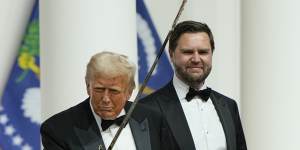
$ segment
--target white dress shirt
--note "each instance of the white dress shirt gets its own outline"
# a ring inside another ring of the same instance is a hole
[[[133,136],[130,128],[129,123],[124,127],[124,128],[121,133],[113,148],[113,150],[124,150],[124,148],[127,150],[136,150],[136,148]],[[106,148],[106,150],[109,146],[116,133],[119,128],[120,127],[114,124],[104,131],[102,130],[101,125],[101,118],[95,113],[91,104],[91,102],[90,101],[90,106],[97,123],[98,126],[104,143]],[[118,117],[126,114],[124,108],[119,115],[118,116]]]
[[[207,102],[202,101],[198,96],[195,97],[189,102],[185,99],[186,95],[189,90],[189,86],[180,80],[174,74],[173,84],[187,120],[188,124],[190,130],[195,144],[196,150],[226,150],[226,140],[222,125],[219,119],[218,115],[212,102],[210,97]],[[201,88],[201,90],[208,87],[204,84]]]

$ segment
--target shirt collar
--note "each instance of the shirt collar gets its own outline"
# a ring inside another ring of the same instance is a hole
[[[90,107],[92,111],[94,117],[100,130],[101,131],[102,131],[101,124],[101,119],[102,121],[101,117],[96,114],[93,108],[91,102],[91,98],[89,102],[90,106]],[[125,110],[123,108],[117,117],[119,117],[126,114]]]
[[[188,85],[179,79],[176,75],[177,74],[174,74],[173,79],[173,84],[176,92],[179,99],[180,100],[185,99],[187,92],[188,94],[189,89],[189,85]],[[208,88],[206,87],[208,86],[204,83],[202,87],[199,89],[202,90]]]

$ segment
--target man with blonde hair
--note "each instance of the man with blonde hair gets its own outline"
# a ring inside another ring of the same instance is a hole
[[[134,77],[136,68],[134,64],[130,62],[126,56],[110,52],[103,52],[93,55],[87,66],[85,79],[87,92],[89,96],[85,101],[75,106],[53,116],[44,122],[41,127],[42,142],[45,149],[56,150],[70,149],[75,150],[83,149],[88,150],[95,150],[99,148],[107,148],[115,135],[126,113],[129,109],[131,102],[128,101],[135,86]],[[141,104],[138,104],[127,124],[121,133],[113,149],[124,150],[171,150],[178,149],[166,123],[162,116],[158,113]]]

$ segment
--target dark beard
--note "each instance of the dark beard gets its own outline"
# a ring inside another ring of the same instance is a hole
[[[204,70],[203,74],[201,76],[197,77],[193,77],[188,74],[185,72],[179,67],[175,65],[174,66],[176,73],[177,74],[179,79],[180,79],[188,85],[194,87],[194,88],[199,86],[202,82],[203,84],[206,78],[207,78],[211,71],[212,67],[210,67],[206,70]]]

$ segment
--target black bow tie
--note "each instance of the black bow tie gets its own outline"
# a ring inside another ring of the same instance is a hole
[[[189,91],[186,96],[186,99],[188,102],[192,100],[195,96],[199,96],[202,100],[206,102],[209,98],[210,97],[211,89],[209,88],[207,88],[203,90],[197,91],[194,89],[190,87],[189,90]]]
[[[123,121],[125,117],[125,115],[121,116],[113,120],[106,120],[102,119],[101,124],[102,130],[104,131],[108,128],[113,124],[115,124],[119,126],[120,126]]]

